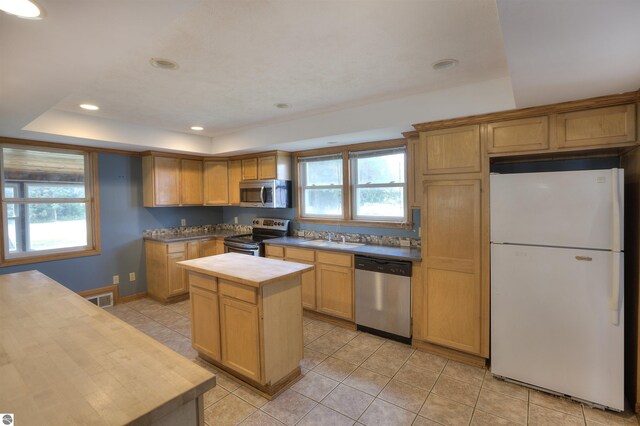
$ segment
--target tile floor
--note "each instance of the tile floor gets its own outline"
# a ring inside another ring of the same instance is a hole
[[[345,329],[324,322],[304,318],[305,357],[301,363],[304,377],[272,401],[268,401],[226,374],[196,360],[201,365],[215,372],[218,377],[217,386],[205,395],[205,421],[209,426],[232,425],[402,425],[433,426],[439,425],[638,425],[636,418],[628,409],[623,415],[586,407],[581,404],[494,379],[489,371],[467,365],[415,350],[410,347],[364,333]],[[109,309],[113,314],[190,359],[197,356],[190,343],[189,303],[186,301],[164,306],[150,299],[141,299]]]

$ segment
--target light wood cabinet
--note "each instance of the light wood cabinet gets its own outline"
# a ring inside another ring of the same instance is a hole
[[[187,287],[184,278],[184,271],[178,267],[176,263],[187,259],[184,252],[179,253],[169,253],[167,256],[168,289],[168,295],[169,297],[181,295],[187,293]]]
[[[352,266],[336,266],[343,265],[348,261],[353,265],[353,256],[326,252],[317,252],[316,275],[316,307],[317,311],[323,313],[352,321],[354,320],[354,272]]]
[[[204,162],[204,205],[229,205],[229,194],[230,190],[228,162],[225,160],[218,161],[208,160]]]
[[[429,131],[420,133],[422,170],[424,175],[452,174],[481,172],[481,152],[480,133],[478,124],[450,129]]]
[[[201,160],[184,159],[151,154],[143,157],[142,161],[143,171],[143,203],[145,207],[154,207],[188,205],[203,205],[203,164]]]
[[[549,120],[547,116],[537,117],[488,123],[487,130],[487,148],[489,153],[523,152],[545,150],[549,148]]]
[[[624,105],[558,114],[556,118],[556,143],[558,149],[605,147],[609,145],[623,144],[636,141],[636,112],[634,104]]]
[[[276,155],[271,156],[261,157],[258,158],[258,179],[277,179]]]
[[[180,204],[185,205],[203,205],[203,162],[199,160],[181,159],[181,170],[180,179],[181,183],[180,198]]]
[[[250,379],[259,382],[261,377],[260,366],[260,347],[259,328],[258,307],[254,304],[226,296],[222,296],[220,303],[220,316],[222,359],[222,364]]]
[[[258,179],[258,162],[257,158],[242,159],[242,180],[254,180]]]
[[[314,270],[304,272],[301,276],[302,302],[303,309],[304,308],[312,310],[316,310],[316,271]],[[285,247],[285,260],[304,264],[315,265],[315,251],[313,250],[289,247]]]
[[[230,160],[229,163],[229,169],[228,180],[229,190],[228,188],[229,196],[229,204],[234,205],[240,205],[240,183],[242,179],[242,160]]]
[[[475,354],[480,354],[482,325],[481,302],[481,179],[476,180],[426,181],[424,188],[423,257],[421,279],[414,288],[414,297],[419,298],[418,306],[422,307],[422,311],[414,312],[414,338]]]
[[[420,142],[419,137],[410,137],[407,142],[408,164],[408,171],[407,175],[408,179],[407,185],[408,199],[408,205],[412,208],[421,208],[422,200],[422,177],[423,173],[421,163],[421,159]]]
[[[221,361],[220,334],[219,295],[217,291],[217,283],[215,278],[205,277],[198,274],[193,274],[189,280],[192,327],[192,346],[199,352],[203,353],[212,359],[217,361]]]

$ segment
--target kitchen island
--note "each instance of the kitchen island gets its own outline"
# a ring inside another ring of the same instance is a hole
[[[301,274],[315,267],[311,265],[280,261],[235,253],[226,254],[178,262],[180,266],[187,270],[190,290],[192,330],[192,345],[202,359],[232,374],[254,387],[268,397],[274,396],[300,377],[299,363],[303,357]]]
[[[0,275],[0,413],[14,413],[16,424],[32,425],[83,424],[168,424],[203,425],[203,394],[215,386],[215,376],[209,372],[37,271]]]

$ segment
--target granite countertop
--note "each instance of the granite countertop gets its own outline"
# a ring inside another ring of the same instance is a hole
[[[157,234],[144,237],[144,240],[154,241],[167,243],[184,241],[201,239],[218,238],[223,238],[228,236],[245,234],[244,233],[232,230],[213,230],[209,231],[180,233],[173,233]]]
[[[417,247],[388,246],[369,244],[358,246],[350,246],[347,241],[347,246],[342,246],[338,244],[329,246],[320,245],[309,243],[314,240],[295,237],[284,237],[266,240],[265,241],[266,244],[270,244],[296,247],[328,251],[335,251],[367,256],[388,258],[400,260],[415,261],[421,261],[421,249]]]
[[[151,424],[180,406],[193,400],[215,386],[216,377],[208,371],[76,294],[38,271],[27,271],[0,276],[0,350],[2,361],[0,393],[0,409],[15,413],[16,424]]]
[[[271,259],[263,257],[252,256],[236,253],[226,253],[218,255],[177,262],[178,265],[188,270],[259,288],[264,285],[298,275],[308,270],[314,269],[314,265],[310,265]]]

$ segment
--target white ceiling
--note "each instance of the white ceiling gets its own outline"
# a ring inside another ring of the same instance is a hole
[[[276,148],[290,150],[324,146],[329,142],[350,143],[401,137],[412,123],[625,91],[640,88],[640,55],[634,54],[640,35],[640,2],[635,0],[563,0],[419,0],[179,0],[40,0],[48,15],[41,21],[22,20],[0,13],[0,135],[14,137],[138,150],[156,149],[207,154],[223,154]],[[150,67],[150,57],[171,58],[181,65],[175,72]],[[437,72],[430,67],[437,59],[453,57],[461,62],[455,69]],[[77,107],[83,101],[100,105],[99,112],[87,113]],[[206,127],[200,135],[188,129],[195,124]],[[294,105],[288,110],[273,107],[280,101]]]

